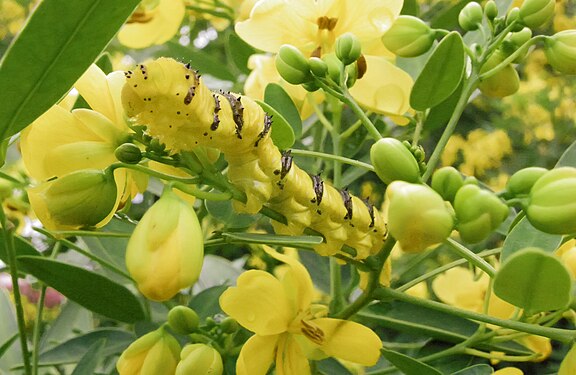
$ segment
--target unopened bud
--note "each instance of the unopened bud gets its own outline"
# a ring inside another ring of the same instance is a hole
[[[555,6],[555,0],[524,0],[519,11],[519,16],[522,23],[531,28],[537,28],[542,26],[550,20],[554,14]]]
[[[376,173],[384,183],[388,184],[397,180],[415,183],[420,182],[420,172],[418,164],[414,156],[402,142],[394,138],[382,138],[372,145],[370,152],[370,157]]]
[[[189,344],[184,347],[181,352],[180,355],[181,360],[176,369],[175,375],[221,375],[223,372],[223,364],[222,359],[218,351],[211,347],[205,344]]]
[[[573,29],[569,30],[565,30],[555,34],[552,36],[545,39],[545,53],[549,63],[553,68],[562,73],[569,74],[576,74],[576,30]]]
[[[435,37],[434,31],[423,21],[416,17],[410,16],[399,16],[387,32],[383,35],[382,40],[386,48],[395,54],[402,57],[413,57],[421,55],[428,51],[432,47]]]
[[[548,170],[544,168],[538,167],[528,167],[520,170],[513,174],[509,179],[506,186],[506,190],[513,196],[528,195],[533,186],[539,178],[548,172]]]
[[[281,77],[288,82],[294,85],[298,85],[304,83],[312,81],[313,78],[310,72],[310,67],[307,60],[302,53],[302,52],[292,45],[284,45],[280,47],[275,62],[276,67]]]
[[[115,153],[116,158],[121,162],[129,164],[138,164],[142,159],[142,153],[139,147],[134,144],[130,143],[125,143],[116,148]]]
[[[169,311],[168,316],[168,323],[170,327],[175,332],[179,334],[189,334],[193,332],[198,328],[199,318],[195,311],[190,308],[186,306],[176,306]]]
[[[479,87],[480,91],[487,96],[500,98],[511,95],[518,91],[520,83],[519,75],[512,65],[508,64],[502,68],[496,73],[480,82]],[[487,62],[482,67],[480,71],[481,74],[486,72],[497,66],[504,61],[505,57],[504,53],[497,49],[489,58]]]
[[[453,167],[444,167],[435,171],[433,175],[432,174],[431,186],[434,190],[442,196],[444,200],[448,201],[453,202],[457,192],[464,184],[464,180],[461,174]]]
[[[360,57],[361,53],[361,45],[359,40],[353,33],[347,32],[338,37],[335,44],[335,51],[336,55],[341,62],[345,65],[349,65],[353,63]]]
[[[468,31],[477,30],[482,22],[483,16],[483,10],[480,4],[476,2],[470,2],[461,10],[458,17],[458,21],[463,30]]]

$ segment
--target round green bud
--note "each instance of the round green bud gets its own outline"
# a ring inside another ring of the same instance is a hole
[[[435,38],[435,32],[423,21],[416,17],[410,16],[399,16],[387,32],[383,35],[382,40],[386,48],[395,54],[402,57],[413,57],[421,55],[427,52],[433,45]]]
[[[237,331],[240,327],[238,323],[235,319],[228,317],[227,317],[220,323],[220,327],[223,332],[226,333],[233,333]]]
[[[387,184],[397,180],[416,183],[421,181],[418,163],[414,156],[402,142],[394,138],[382,138],[372,145],[370,152],[370,157],[376,173],[383,182]]]
[[[576,188],[576,168],[570,167],[561,167],[549,171],[539,178],[533,186],[530,192],[529,201],[525,210],[527,218],[534,227],[544,232],[554,234],[569,234],[576,233],[576,199],[574,199]]]
[[[572,29],[570,30],[565,30],[557,33],[552,36],[545,39],[545,52],[548,62],[556,70],[565,74],[576,74],[576,30]]]
[[[458,18],[459,25],[466,31],[470,31],[477,30],[482,22],[483,16],[483,11],[482,7],[479,3],[475,2],[469,2],[460,12]]]
[[[510,9],[507,14],[506,17],[506,24],[507,26],[516,21],[520,18],[520,9],[517,7],[513,7],[515,8]]]
[[[333,82],[339,83],[340,81],[341,72],[343,67],[343,63],[338,59],[334,53],[329,53],[323,55],[321,59],[326,63],[328,71],[328,75]]]
[[[517,32],[510,33],[506,38],[506,40],[508,40],[512,42],[516,47],[519,47],[523,45],[527,42],[532,38],[532,31],[529,27],[524,27],[523,29]]]
[[[485,239],[502,224],[509,214],[509,207],[497,197],[493,192],[483,189],[476,185],[466,185],[459,189],[454,199],[454,209],[457,220],[457,228],[463,241],[470,243],[476,243]]]
[[[193,332],[197,329],[199,322],[199,318],[196,312],[190,308],[186,306],[176,306],[169,311],[168,316],[168,323],[172,330],[177,333],[185,335]]]
[[[324,61],[320,58],[316,57],[312,57],[307,61],[309,62],[310,70],[315,76],[320,77],[325,77],[328,71],[328,67],[325,61]]]
[[[464,179],[460,172],[453,167],[444,167],[436,170],[432,176],[431,186],[436,192],[442,196],[445,201],[453,202],[457,192],[464,184]]]
[[[533,186],[539,178],[543,176],[548,170],[544,168],[538,167],[528,167],[530,168],[525,168],[518,171],[511,176],[508,181],[506,187],[507,192],[514,196],[528,195]]]
[[[312,81],[313,79],[308,61],[299,49],[291,45],[284,45],[280,47],[275,62],[276,67],[281,77],[288,82],[294,85],[298,85],[304,83]]]
[[[389,202],[388,211],[388,226],[389,232],[399,243],[403,251],[412,253],[424,251],[428,247],[442,242],[450,235],[454,225],[452,212],[439,194],[426,185],[420,184],[413,184],[402,181],[393,181],[386,190],[386,197]]]
[[[115,153],[116,158],[121,162],[129,164],[138,164],[142,159],[142,153],[139,147],[132,143],[124,143],[116,148]]]
[[[338,59],[345,65],[349,65],[353,63],[360,57],[361,53],[361,45],[359,39],[352,33],[348,32],[343,34],[336,39],[335,46],[335,52]]]
[[[493,75],[481,81],[478,87],[483,94],[492,97],[500,98],[511,95],[518,91],[520,83],[519,75],[512,65],[508,64]],[[496,50],[488,59],[488,61],[481,67],[480,74],[484,73],[499,65],[499,64],[505,60],[505,56],[504,52],[500,50]]]
[[[315,83],[317,82],[306,82],[308,83],[303,83],[302,86],[305,90],[310,92],[314,92],[320,89],[320,87]]]
[[[485,3],[484,8],[484,12],[486,16],[489,20],[494,20],[498,15],[498,8],[494,0],[490,0]]]
[[[554,14],[555,6],[555,0],[524,0],[519,11],[519,16],[522,23],[531,28],[537,28],[544,25],[551,19]]]
[[[213,317],[207,317],[205,320],[206,327],[208,328],[212,328],[216,326],[217,324]]]

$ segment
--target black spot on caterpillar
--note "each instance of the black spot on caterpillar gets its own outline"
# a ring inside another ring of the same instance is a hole
[[[272,222],[275,231],[280,234],[299,235],[308,227],[322,234],[326,240],[315,248],[321,255],[335,255],[346,245],[356,250],[356,258],[363,259],[381,249],[385,235],[385,224],[381,213],[364,200],[352,195],[346,190],[341,191],[324,182],[320,176],[311,176],[295,164],[289,151],[282,153],[273,143],[270,137],[271,117],[254,101],[249,98],[231,93],[212,92],[203,83],[198,73],[188,66],[167,58],[161,58],[133,71],[126,72],[127,82],[122,91],[122,99],[127,114],[136,124],[146,126],[147,134],[164,144],[173,153],[191,149],[197,145],[217,148],[223,153],[228,163],[228,179],[245,193],[248,199],[245,204],[234,202],[236,209],[241,212],[256,213],[265,205],[283,214],[287,220],[287,224]],[[178,115],[179,111],[187,116]]]

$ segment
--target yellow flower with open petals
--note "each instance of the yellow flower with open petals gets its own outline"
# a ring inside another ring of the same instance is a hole
[[[304,266],[294,259],[270,250],[264,249],[273,257],[285,263],[291,268],[279,279],[261,270],[251,270],[244,273],[238,278],[237,285],[226,290],[220,298],[220,305],[224,311],[247,329],[256,333],[243,346],[235,368],[239,375],[265,375],[272,364],[276,362],[276,371],[277,375],[296,374],[310,374],[308,358],[320,359],[330,356],[367,366],[373,366],[378,360],[382,343],[379,337],[369,328],[354,322],[338,319],[326,318],[326,307],[312,304],[313,286],[310,276]]]

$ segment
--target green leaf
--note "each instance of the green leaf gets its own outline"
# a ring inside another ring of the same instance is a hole
[[[426,364],[401,353],[389,350],[382,348],[381,351],[382,355],[397,368],[407,375],[442,375],[441,372]]]
[[[426,117],[424,128],[429,131],[437,129],[446,126],[452,115],[462,92],[463,86],[461,81],[457,88],[450,96],[440,103],[432,108]]]
[[[486,364],[478,364],[480,365],[475,365],[461,370],[453,373],[452,375],[490,375],[494,373],[494,371],[492,367]]]
[[[321,361],[317,362],[317,369],[320,374],[333,375],[352,375],[352,372],[342,365],[340,362],[333,358],[328,358]]]
[[[19,263],[25,266],[29,273],[48,285],[57,290],[71,300],[94,312],[122,322],[131,323],[144,319],[144,312],[138,299],[125,287],[103,276],[72,265],[55,260],[37,257],[23,256],[17,258]]]
[[[2,345],[2,350],[0,356],[0,373],[10,374],[10,368],[22,361],[20,345],[16,341],[15,337],[18,338],[18,330],[14,308],[7,291],[0,287],[0,317],[2,317],[2,322],[0,325],[0,342]]]
[[[280,149],[284,150],[290,148],[294,144],[295,140],[295,134],[293,129],[288,122],[282,115],[281,113],[267,103],[259,100],[255,100],[272,118],[271,138],[276,146]]]
[[[192,298],[188,305],[192,309],[196,312],[201,320],[223,312],[222,311],[218,302],[220,295],[229,287],[225,285],[220,285],[204,290]]]
[[[19,335],[18,333],[14,333],[14,335],[6,340],[5,342],[1,343],[0,348],[0,360],[2,357],[10,348],[16,341],[18,339]]]
[[[430,22],[432,28],[436,28],[447,29],[451,30],[459,27],[458,20],[458,16],[460,12],[465,6],[465,5],[473,0],[461,0],[448,3],[450,5],[441,10],[431,9],[430,12],[433,16]]]
[[[323,237],[319,236],[302,236],[282,235],[268,234],[246,233],[222,233],[222,236],[235,242],[246,243],[252,243],[272,245],[306,248],[311,248],[323,242]]]
[[[227,46],[226,50],[229,52],[228,54],[231,59],[236,67],[243,73],[248,75],[252,71],[248,67],[248,63],[250,56],[256,53],[256,50],[239,37],[235,32],[231,31],[227,33]]]
[[[508,257],[497,272],[494,279],[494,292],[500,298],[518,307],[525,309],[526,313],[530,315],[537,312],[557,310],[567,307],[571,300],[571,288],[572,284],[569,272],[557,257],[537,248],[526,248]]]
[[[119,2],[115,0],[74,1],[62,0],[45,0],[40,2],[24,28],[13,42],[0,64],[0,118],[0,140],[10,136],[23,129],[65,95],[79,77],[96,59],[141,0],[127,0]]]
[[[278,111],[285,118],[292,128],[296,138],[299,138],[302,132],[302,121],[299,112],[291,98],[285,90],[278,83],[270,83],[265,87],[264,101]]]
[[[233,208],[231,201],[217,201],[205,200],[204,203],[209,214],[215,219],[221,222],[225,223],[225,229],[234,229],[247,228],[255,222],[258,216],[257,215],[239,214]]]
[[[459,33],[455,32],[450,32],[438,45],[426,63],[421,73],[416,80],[412,89],[410,99],[410,103],[413,108],[421,111],[435,106],[439,104],[449,97],[458,87],[463,76],[465,65],[464,43]]]
[[[35,249],[33,245],[26,240],[19,236],[14,236],[14,249],[17,256],[37,256],[41,254]],[[4,237],[4,233],[0,231],[0,259],[5,263],[9,263],[6,251]],[[25,272],[25,269],[19,271]]]
[[[78,336],[79,332],[84,332],[93,331],[95,322],[93,313],[77,304],[72,301],[68,301],[62,308],[58,316],[49,326],[42,336],[40,343],[40,353],[45,352],[68,340]]]
[[[80,360],[71,375],[92,375],[96,373],[95,371],[101,361],[102,361],[103,357],[102,353],[106,344],[106,339],[102,338],[91,345],[88,349],[85,354]]]
[[[565,151],[560,158],[555,167],[555,168],[564,167],[576,167],[576,141],[574,141]]]
[[[563,236],[545,233],[533,227],[531,223],[524,217],[516,224],[507,236],[504,242],[501,254],[501,261],[503,261],[516,252],[528,247],[535,247],[540,248],[548,252],[553,252],[561,245]]]

